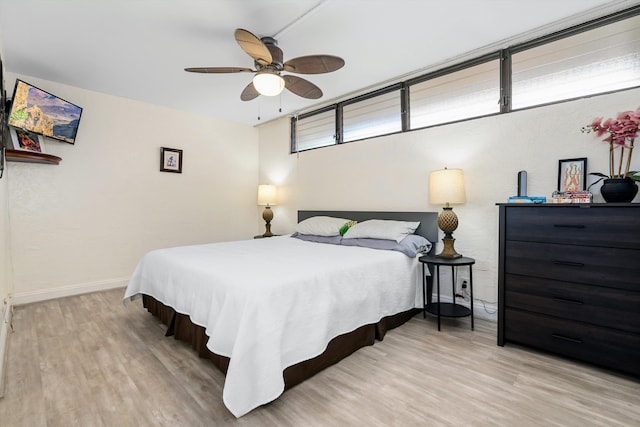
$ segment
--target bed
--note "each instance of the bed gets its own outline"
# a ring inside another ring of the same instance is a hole
[[[125,302],[141,296],[145,308],[167,325],[167,334],[191,343],[201,357],[208,358],[226,375],[223,396],[224,405],[237,417],[277,398],[286,390],[361,348],[383,338],[386,331],[404,323],[422,308],[423,300],[421,270],[417,259],[395,251],[310,242],[287,235],[263,239],[219,243],[155,250],[145,255],[138,264],[124,295]],[[370,219],[420,222],[414,233],[434,243],[437,239],[437,212],[298,211],[298,223],[316,217],[346,218],[361,224]]]

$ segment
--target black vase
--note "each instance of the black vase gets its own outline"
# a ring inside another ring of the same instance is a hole
[[[638,192],[638,188],[635,182],[629,178],[613,178],[605,179],[600,191],[605,201],[610,203],[619,202],[627,203],[632,201]]]

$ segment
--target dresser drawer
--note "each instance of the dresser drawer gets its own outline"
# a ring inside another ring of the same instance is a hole
[[[508,274],[506,278],[505,305],[509,308],[514,308],[592,324],[599,326],[608,327],[634,333],[640,333],[640,292],[594,286],[575,283]]]
[[[506,273],[582,283],[614,288],[640,291],[640,250],[621,249],[586,246],[575,246],[555,244],[512,241],[506,241],[505,246],[504,263]]]
[[[538,209],[534,208],[506,208],[506,240],[512,240],[598,246],[640,249],[640,211],[625,207],[616,208],[592,207],[543,207]]]
[[[632,334],[600,327],[588,325],[580,322],[559,319],[549,316],[530,313],[513,309],[505,309],[505,340],[534,347],[636,375],[640,375],[640,335]]]

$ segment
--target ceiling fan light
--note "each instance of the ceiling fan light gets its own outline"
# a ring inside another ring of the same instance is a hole
[[[255,88],[261,95],[270,96],[275,96],[280,94],[285,87],[285,83],[284,79],[276,73],[270,72],[262,72],[255,75],[253,79],[253,84]]]

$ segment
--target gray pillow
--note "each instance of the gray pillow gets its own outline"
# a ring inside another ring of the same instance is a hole
[[[342,236],[339,235],[335,236],[323,236],[307,234],[301,234],[296,232],[291,235],[291,237],[297,238],[301,240],[320,243],[334,244],[338,245],[342,240]]]
[[[384,250],[392,250],[401,252],[408,256],[413,258],[419,253],[427,252],[431,249],[432,245],[427,239],[419,235],[412,234],[407,236],[399,242],[392,240],[383,239],[363,238],[342,239],[340,244],[344,246],[358,246]]]

